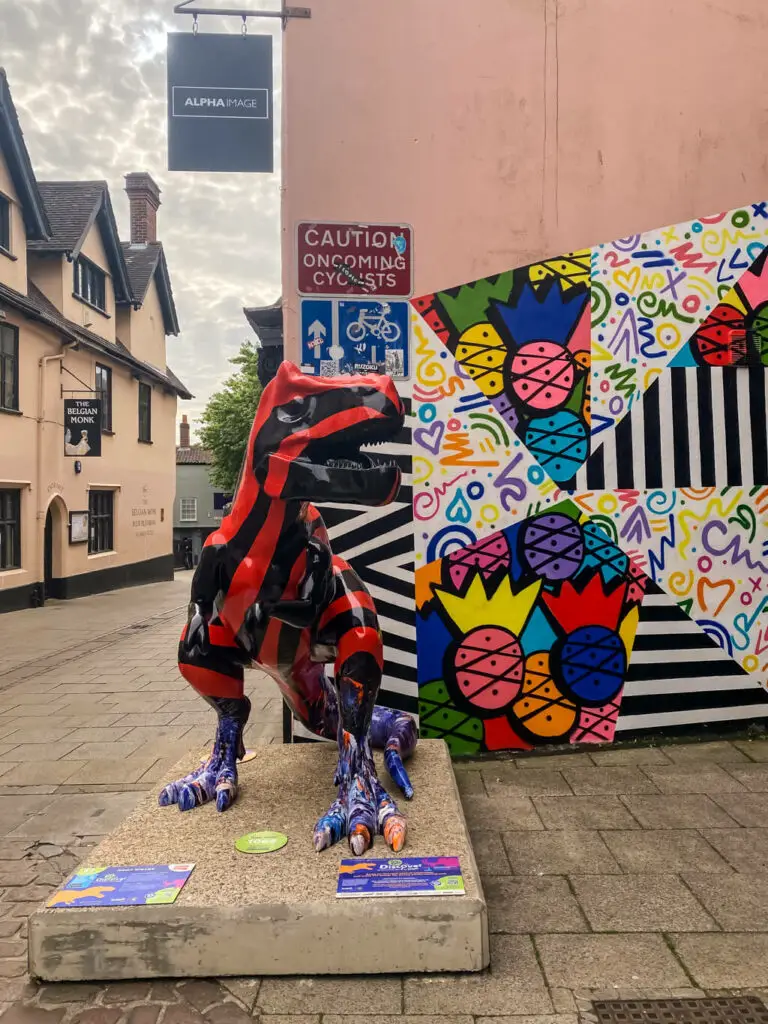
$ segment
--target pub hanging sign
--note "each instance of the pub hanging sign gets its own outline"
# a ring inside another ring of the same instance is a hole
[[[101,441],[102,399],[65,399],[64,404],[64,455],[72,457],[101,457]]]

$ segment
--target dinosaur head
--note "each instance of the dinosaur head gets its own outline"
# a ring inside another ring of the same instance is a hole
[[[349,376],[333,378],[311,377],[290,363],[283,361],[276,376],[263,391],[250,437],[248,455],[254,476],[268,497],[287,501],[337,502],[376,506],[389,503],[397,496],[402,474],[393,459],[360,451],[361,446],[375,445],[394,439],[403,428],[405,409],[392,380],[384,375]]]

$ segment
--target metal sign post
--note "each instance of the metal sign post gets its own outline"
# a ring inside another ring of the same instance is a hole
[[[285,29],[287,20],[291,18],[307,19],[311,17],[311,9],[304,7],[289,6],[283,0],[281,9],[276,11],[251,10],[239,8],[204,8],[190,9],[189,5],[195,0],[183,0],[174,7],[174,14],[192,15],[196,29],[198,16],[232,16],[242,18],[245,32],[247,18],[280,18]]]

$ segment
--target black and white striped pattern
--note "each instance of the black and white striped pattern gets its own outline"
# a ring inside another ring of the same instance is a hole
[[[768,375],[764,368],[743,368],[678,367],[665,370],[615,427],[602,433],[603,441],[576,475],[574,485],[577,490],[649,489],[656,488],[756,485],[768,484]]]
[[[318,506],[327,528],[334,553],[348,560],[365,584],[374,600],[385,644],[384,674],[377,704],[406,711],[418,716],[418,694],[416,664],[416,641],[411,451],[410,400],[400,391],[408,412],[405,428],[395,441],[372,449],[376,454],[394,457],[401,468],[403,480],[397,501],[380,509],[341,504]],[[293,726],[293,738],[317,739],[296,722]]]
[[[744,670],[676,604],[673,598],[649,581],[639,616],[639,623],[622,698],[616,730],[617,738],[659,730],[666,732],[687,731],[693,726],[726,724],[768,717],[768,692]]]

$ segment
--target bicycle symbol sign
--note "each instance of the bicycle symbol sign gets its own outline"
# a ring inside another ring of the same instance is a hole
[[[382,367],[393,376],[399,378],[407,376],[409,307],[406,302],[392,302],[382,299],[339,301],[339,345],[345,349],[345,362],[353,366],[352,372],[364,372],[376,366]]]
[[[302,363],[307,371],[319,375],[353,374],[385,371],[399,380],[408,376],[409,304],[381,299],[330,300],[303,298],[301,302]]]

